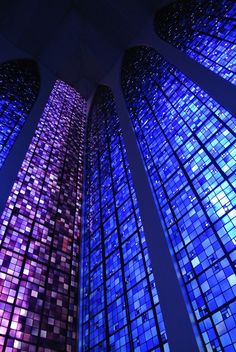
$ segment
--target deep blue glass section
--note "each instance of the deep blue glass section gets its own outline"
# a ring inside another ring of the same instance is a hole
[[[29,114],[36,100],[38,94],[40,78],[37,64],[33,60],[23,59],[21,60],[10,61],[0,65],[0,167],[2,166],[15,141],[23,126],[25,121]]]
[[[100,86],[97,91],[93,103],[88,124],[88,131],[86,161],[84,228],[82,240],[81,285],[81,309],[79,347],[79,351],[134,351],[138,352],[155,351],[169,351],[166,333],[145,239],[134,189],[131,177],[123,139],[112,93],[108,87]]]
[[[235,28],[236,24],[236,5],[235,1],[229,0],[178,0],[158,11],[155,18],[155,26],[157,34],[163,39],[183,51],[189,56],[233,84],[236,84],[236,32]]]
[[[125,55],[122,72],[122,85],[130,116],[140,149],[147,174],[150,182],[167,239],[181,278],[181,284],[186,294],[187,303],[192,312],[204,346],[207,351],[234,351],[236,344],[235,305],[236,283],[235,271],[236,217],[236,200],[235,185],[236,157],[235,118],[177,69],[164,60],[154,49],[143,47],[129,49]]]

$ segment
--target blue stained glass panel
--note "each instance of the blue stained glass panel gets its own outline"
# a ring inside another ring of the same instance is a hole
[[[26,59],[22,59],[20,60],[10,61],[0,64],[0,168],[1,168],[6,159],[30,112],[36,100],[39,90],[40,79],[37,65],[34,61]]]
[[[236,84],[236,33],[235,29],[236,19],[236,3],[232,0],[178,0],[163,8],[157,12],[155,19],[155,26],[158,36],[183,51],[189,56],[233,84]]]
[[[133,187],[123,139],[112,93],[108,87],[100,86],[96,93],[88,123],[85,194],[84,229],[82,240],[82,258],[81,293],[80,300],[81,314],[80,335],[79,339],[80,351],[132,351],[169,351],[166,333],[156,288],[153,276],[135,193]]]
[[[236,336],[232,334],[232,328],[220,329],[215,322],[215,316],[235,301],[236,286],[235,275],[235,261],[233,257],[236,241],[235,227],[236,223],[235,162],[236,139],[235,118],[178,70],[170,64],[153,49],[145,47],[138,47],[128,50],[125,56],[122,69],[122,85],[130,116],[140,149],[144,164],[153,192],[166,236],[182,279],[181,283],[188,298],[187,303],[193,313],[202,343],[210,351],[231,351],[236,345]],[[139,274],[142,278],[142,271],[139,267]]]

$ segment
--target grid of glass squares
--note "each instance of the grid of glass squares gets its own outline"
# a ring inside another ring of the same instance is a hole
[[[158,11],[155,18],[155,24],[156,32],[160,37],[184,52],[189,56],[233,84],[236,84],[236,33],[235,29],[236,23],[236,2],[232,0],[178,0]]]
[[[86,104],[83,98],[72,88],[63,82],[57,80],[52,91],[10,195],[0,221],[0,350],[5,352],[28,351],[68,352],[76,350],[77,340],[76,326],[77,320],[78,259],[81,214],[82,184],[82,162],[84,142]]]
[[[112,93],[108,87],[100,86],[97,91],[94,99],[88,125],[86,168],[84,227],[82,241],[81,286],[81,321],[79,343],[79,351],[133,351],[137,352],[158,351],[169,351],[166,333],[145,239],[134,189],[131,177],[122,135]]]
[[[40,79],[37,65],[34,61],[25,59],[26,60],[16,60],[0,64],[0,169],[4,162],[23,126],[25,121],[29,114],[36,100],[39,90],[39,85]]]
[[[191,307],[202,341],[206,351],[234,351],[236,347],[235,301],[236,287],[235,267],[236,259],[235,245],[236,241],[236,195],[235,191],[236,181],[236,160],[235,118],[208,95],[173,66],[167,62],[153,49],[145,47],[139,47],[128,50],[124,59],[122,71],[122,85],[130,116],[156,202],[171,251],[178,266],[182,284],[188,298],[188,303]]]

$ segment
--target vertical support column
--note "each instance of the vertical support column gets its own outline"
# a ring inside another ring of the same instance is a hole
[[[141,215],[146,237],[154,275],[156,281],[161,304],[169,342],[171,351],[176,352],[194,352],[199,350],[197,344],[194,332],[180,287],[173,264],[166,239],[161,225],[160,220],[152,193],[138,148],[127,110],[120,84],[120,65],[119,62],[108,78],[104,83],[111,87],[116,103],[116,107],[120,120],[121,127],[125,142],[132,176],[137,196]]]

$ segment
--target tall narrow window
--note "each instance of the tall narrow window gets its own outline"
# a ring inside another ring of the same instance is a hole
[[[57,80],[52,91],[12,190],[0,222],[0,351],[47,351],[56,352],[75,351],[77,342],[76,326],[77,318],[78,258],[78,241],[80,232],[82,185],[82,162],[84,143],[86,104],[80,94],[63,82]]]
[[[236,294],[235,262],[236,256],[235,248],[236,202],[235,185],[236,155],[235,118],[178,70],[167,62],[153,49],[145,47],[131,48],[125,55],[122,70],[122,85],[130,116],[145,166],[171,251],[178,266],[182,286],[188,298],[188,304],[191,308],[203,343],[207,351],[232,351],[236,342],[235,326]]]
[[[112,93],[108,87],[100,86],[97,91],[94,99],[88,125],[86,170],[85,205],[85,225],[82,240],[81,310],[80,351],[169,351],[165,329],[145,239],[134,189],[127,160],[126,152]]]
[[[40,78],[37,64],[34,61],[26,59],[11,61],[0,64],[0,167],[2,166],[7,156],[13,145],[23,126],[25,121],[29,114],[36,100],[39,90],[39,86]]]
[[[236,21],[236,5],[235,1],[229,0],[179,0],[158,11],[155,18],[155,26],[157,34],[163,39],[180,49],[192,58],[230,82],[236,85],[236,33],[235,29]]]

